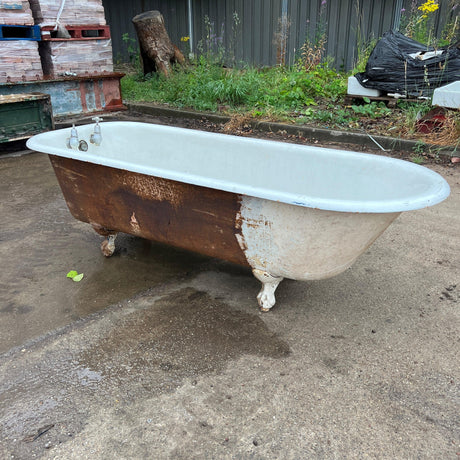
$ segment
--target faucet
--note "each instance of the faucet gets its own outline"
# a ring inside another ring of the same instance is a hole
[[[101,129],[99,125],[99,122],[103,120],[102,118],[95,116],[97,117],[92,118],[93,121],[95,121],[94,133],[90,135],[90,142],[95,145],[98,146],[101,144],[102,140]]]
[[[66,143],[67,147],[75,150],[78,149],[79,145],[78,135],[77,130],[75,127],[75,124],[72,125],[71,133],[69,138],[67,138]]]

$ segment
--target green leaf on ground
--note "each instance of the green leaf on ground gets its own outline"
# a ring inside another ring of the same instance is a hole
[[[74,277],[73,276],[73,281],[77,282],[81,281],[84,275],[82,272],[81,274],[79,274]]]
[[[84,273],[78,274],[78,272],[74,270],[72,270],[68,272],[66,276],[76,282],[78,282],[82,280],[84,276]]]

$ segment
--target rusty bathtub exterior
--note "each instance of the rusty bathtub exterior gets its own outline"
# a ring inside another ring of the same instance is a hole
[[[113,168],[51,155],[50,159],[70,211],[75,218],[91,224],[97,232],[105,236],[123,232],[244,265],[248,264],[235,236],[236,226],[236,218],[239,208],[238,195],[231,193]]]
[[[111,163],[95,157],[99,152],[104,153],[104,145],[113,150],[116,144],[110,136],[117,136],[116,129],[110,132],[109,127],[128,129],[130,122],[102,123],[103,135],[101,146],[90,146],[89,152],[92,156],[89,162],[85,153],[66,148],[64,133],[59,139],[60,146],[46,147],[47,138],[36,136],[42,143],[30,142],[30,148],[48,153],[70,211],[75,218],[88,223],[99,233],[107,237],[101,246],[105,255],[110,256],[115,249],[114,240],[117,232],[124,232],[225,260],[252,268],[254,274],[262,283],[262,289],[257,298],[262,311],[270,309],[275,303],[274,291],[283,278],[302,280],[322,279],[336,275],[348,268],[372,243],[402,211],[434,204],[445,198],[449,192],[448,186],[441,177],[425,168],[416,167],[417,181],[425,180],[426,184],[412,186],[403,200],[388,185],[384,193],[394,195],[386,200],[373,198],[367,202],[349,189],[353,183],[337,185],[338,192],[323,184],[324,193],[316,198],[300,193],[290,194],[268,190],[266,194],[277,194],[283,199],[277,200],[268,198],[253,185],[263,183],[263,178],[254,177],[254,182],[247,186],[254,188],[254,193],[242,193],[234,183],[194,179],[199,167],[184,159],[188,180],[179,180],[167,169],[162,175],[143,172],[139,167],[118,167],[119,156]],[[212,157],[212,149],[219,149],[219,144],[235,140],[234,149],[240,149],[246,145],[267,148],[284,148],[288,145],[259,140],[255,144],[246,139],[179,129],[149,125],[154,139],[156,133],[177,136],[178,140],[163,137],[163,155],[178,155],[178,146],[188,155],[187,141],[194,142],[202,148],[201,158]],[[161,158],[161,149],[155,159],[164,166],[167,160]],[[405,162],[396,160],[391,160],[391,168]],[[165,142],[180,142],[169,150]],[[280,187],[288,187],[292,172]],[[87,128],[82,137],[89,137],[91,128]],[[350,193],[348,197],[336,197],[341,193]],[[198,138],[186,139],[190,133]],[[315,175],[310,175],[310,180],[317,180]],[[411,172],[415,165],[408,164]],[[247,170],[243,175],[249,177]]]

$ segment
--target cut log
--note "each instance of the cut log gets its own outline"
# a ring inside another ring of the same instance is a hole
[[[159,11],[153,10],[135,16],[132,20],[138,37],[143,68],[144,75],[153,72],[160,72],[167,76],[170,74],[172,63],[178,63],[183,64],[185,59],[181,52],[171,41],[165,27],[163,17]]]

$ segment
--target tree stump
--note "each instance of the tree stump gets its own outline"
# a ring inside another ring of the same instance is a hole
[[[178,48],[172,43],[165,28],[163,17],[159,11],[153,10],[135,16],[132,20],[138,37],[143,68],[144,75],[153,72],[160,72],[167,76],[170,74],[172,64],[176,62],[182,64],[185,62],[185,58]]]

